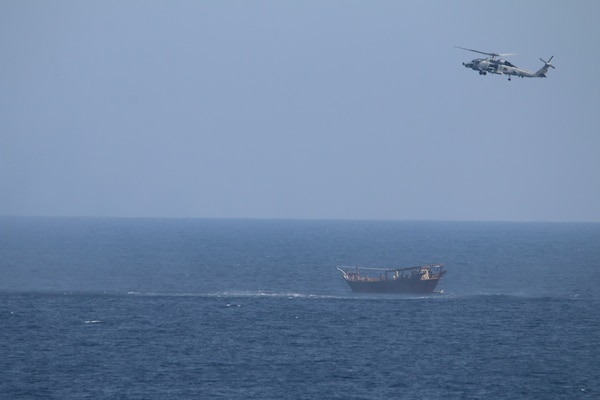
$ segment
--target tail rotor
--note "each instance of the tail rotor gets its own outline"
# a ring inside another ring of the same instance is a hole
[[[546,61],[541,58],[540,57],[540,61],[542,61],[545,65],[545,67],[550,67],[554,69],[555,69],[555,66],[554,66],[550,63],[554,56],[552,56]]]

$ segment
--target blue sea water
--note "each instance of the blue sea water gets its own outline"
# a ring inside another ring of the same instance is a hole
[[[439,399],[600,399],[600,224],[235,220],[167,219],[16,218],[0,218],[0,398],[8,399]],[[336,265],[408,266],[441,261],[448,271],[438,287],[443,293],[424,296],[353,294],[342,280]]]

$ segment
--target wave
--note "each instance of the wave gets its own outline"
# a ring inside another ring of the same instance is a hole
[[[589,300],[597,296],[595,295],[591,296],[578,293],[546,293],[524,292],[489,292],[481,291],[483,292],[467,293],[462,293],[458,292],[450,293],[445,293],[445,298],[450,300],[451,299],[496,299],[529,300]]]

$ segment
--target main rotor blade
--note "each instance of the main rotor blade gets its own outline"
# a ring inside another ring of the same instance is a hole
[[[478,50],[470,49],[458,46],[453,46],[456,48],[457,48],[461,49],[478,53],[486,55],[493,57],[501,56],[499,54],[493,53],[483,52]]]
[[[453,46],[456,48],[457,48],[478,53],[490,56],[491,57],[504,57],[509,56],[516,55],[516,53],[504,53],[500,54],[496,53],[485,52],[477,50],[471,49],[466,48],[458,46]]]

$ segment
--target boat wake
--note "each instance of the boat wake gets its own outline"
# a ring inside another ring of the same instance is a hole
[[[432,299],[444,296],[438,292],[427,294],[387,294],[355,293],[351,292],[340,294],[316,294],[312,293],[263,291],[220,291],[222,292],[204,293],[166,293],[144,292],[127,292],[128,295],[144,297],[192,297],[203,298],[226,299],[257,299],[261,298],[268,299],[303,299],[326,300],[359,300],[363,301],[368,300],[409,300]]]
[[[291,292],[250,291],[221,291],[223,292],[203,293],[176,293],[136,292],[128,292],[127,295],[137,296],[158,297],[193,297],[216,298],[277,298],[300,299],[334,299],[351,298],[351,296],[341,296],[318,294]]]
[[[204,295],[206,297],[215,297],[220,298],[224,297],[245,298],[277,298],[300,299],[340,299],[345,297],[341,296],[317,294],[313,294],[293,292],[281,292],[259,291],[226,291],[222,292],[218,292]]]

